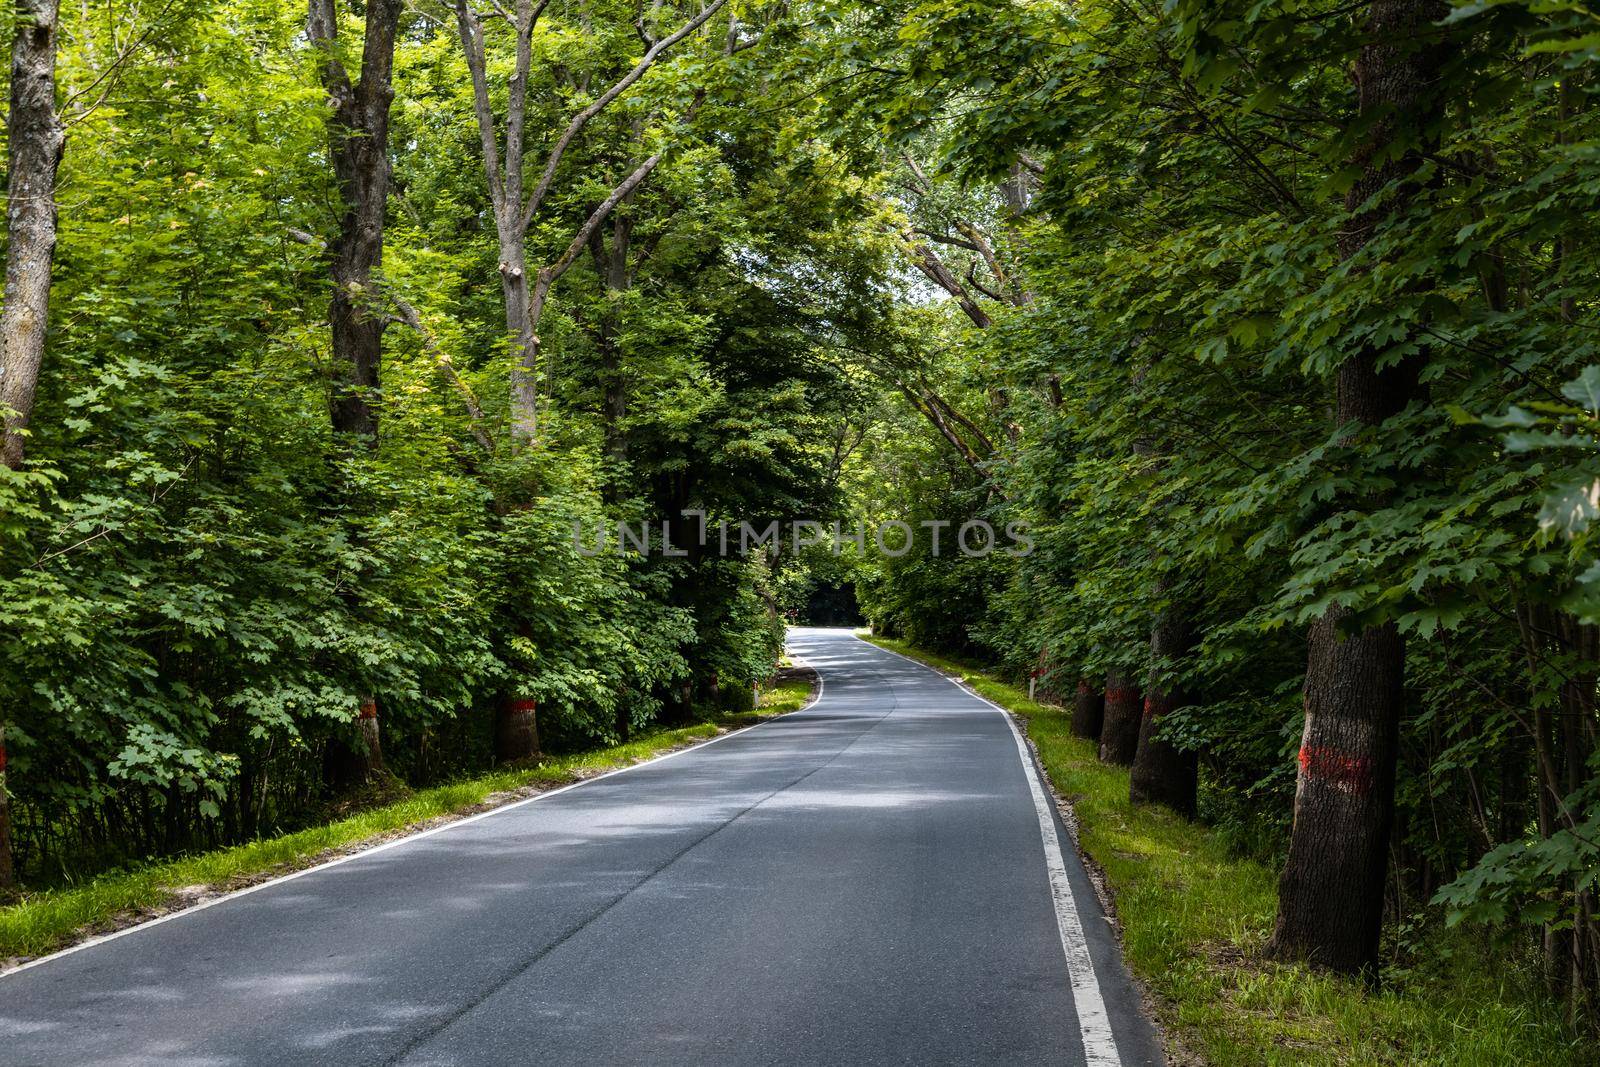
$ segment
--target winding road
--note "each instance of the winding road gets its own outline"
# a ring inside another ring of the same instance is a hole
[[[809,709],[684,751],[305,871],[32,963],[0,978],[0,1064],[816,1064],[1161,1064],[1161,1054],[1087,877],[1009,717],[937,673],[837,630],[794,629],[790,648],[821,672],[824,693]]]

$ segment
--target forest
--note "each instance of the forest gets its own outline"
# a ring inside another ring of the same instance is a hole
[[[863,622],[877,634],[1026,680],[1129,778],[1132,803],[1169,808],[1278,872],[1276,916],[1260,956],[1392,985],[1447,940],[1543,996],[1573,1034],[1600,1028],[1600,353],[1600,8],[1575,0],[17,0],[7,6],[6,269],[0,331],[0,890],[22,898],[144,863],[274,836],[362,803],[745,708],[779,663],[786,621]],[[1025,528],[1032,552],[784,545],[751,554],[585,551],[574,529],[684,521]]]

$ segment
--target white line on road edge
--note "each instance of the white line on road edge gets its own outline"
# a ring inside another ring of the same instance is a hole
[[[1084,1047],[1086,1064],[1092,1067],[1120,1067],[1121,1061],[1072,891],[1050,803],[1039,779],[1040,771],[1011,713],[968,688],[959,681],[913,658],[864,640],[856,635],[864,644],[917,665],[954,685],[963,692],[1002,714],[1015,740],[1038,819],[1061,941],[1068,967],[1070,983]]]
[[[240,889],[68,947],[0,972],[0,983],[10,976],[99,945],[187,916],[259,891],[346,863],[480,821],[588,785],[708,747],[721,741],[746,734],[761,727],[788,717],[783,715],[716,736],[699,743],[500,806],[428,829],[404,836]],[[811,709],[823,698],[824,683],[821,672],[816,672],[817,690],[812,699],[792,714]]]

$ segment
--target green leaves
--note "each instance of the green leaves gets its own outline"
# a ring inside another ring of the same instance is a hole
[[[23,863],[29,877],[289,827],[331,804],[359,700],[375,697],[390,770],[414,783],[465,773],[489,762],[493,708],[506,690],[536,698],[546,744],[574,748],[655,723],[664,695],[714,664],[729,686],[768,675],[781,637],[765,598],[773,576],[756,568],[583,556],[572,547],[572,521],[656,520],[697,504],[718,515],[819,514],[837,502],[825,473],[834,416],[852,393],[832,351],[843,337],[868,332],[881,303],[882,243],[853,229],[863,189],[839,148],[821,141],[817,102],[788,82],[798,20],[774,9],[740,12],[745,34],[769,33],[759,46],[726,57],[722,32],[702,34],[590,125],[568,154],[534,251],[553,256],[643,150],[670,146],[666,161],[612,219],[633,234],[622,255],[636,285],[614,290],[589,249],[559,284],[543,322],[546,447],[517,454],[482,447],[475,429],[503,441],[510,364],[496,276],[499,250],[487,219],[470,87],[449,22],[409,13],[397,60],[389,237],[371,311],[390,316],[395,294],[414,306],[427,335],[390,321],[384,337],[379,448],[350,452],[330,434],[324,236],[335,231],[341,198],[326,156],[325,95],[303,36],[305,6],[285,0],[206,0],[167,9],[178,22],[149,33],[141,8],[108,23],[69,12],[61,63],[63,98],[96,105],[71,118],[49,352],[25,470],[0,470],[0,679],[10,746]],[[536,37],[529,129],[556,129],[636,60],[640,46],[631,5],[548,12]],[[514,41],[492,20],[491,62],[503,64]],[[603,400],[619,379],[627,403],[615,420]]]
[[[1600,515],[1600,425],[1600,365],[1591,364],[1560,388],[1559,393],[1575,406],[1539,399],[1527,401],[1526,406],[1510,405],[1504,414],[1476,418],[1459,408],[1453,414],[1457,422],[1507,430],[1502,439],[1507,453],[1545,461],[1540,470],[1545,485],[1535,520],[1542,535],[1571,541],[1586,559],[1589,550],[1584,536]],[[1579,578],[1579,587],[1590,588],[1590,579]]]
[[[1178,602],[1201,637],[1182,673],[1197,697],[1179,733],[1200,754],[1215,821],[1274,859],[1293,804],[1307,626],[1339,607],[1349,631],[1390,624],[1406,637],[1406,686],[1395,851],[1402,898],[1419,879],[1459,879],[1413,920],[1567,922],[1579,886],[1593,885],[1594,791],[1563,798],[1578,826],[1535,826],[1535,800],[1551,794],[1529,752],[1558,750],[1572,723],[1593,735],[1593,625],[1599,622],[1600,352],[1593,329],[1600,264],[1593,205],[1600,202],[1600,108],[1595,108],[1596,23],[1592,4],[1519,0],[1454,3],[1440,27],[1392,48],[1439,46],[1449,59],[1427,93],[1445,103],[1426,128],[1409,129],[1388,110],[1362,112],[1369,11],[1310,0],[1171,0],[1159,6],[991,4],[991,26],[975,31],[964,3],[875,4],[843,70],[887,73],[853,83],[846,105],[868,129],[886,114],[897,145],[965,180],[961,194],[917,192],[923,233],[985,201],[1015,165],[1037,180],[1026,212],[993,227],[1000,253],[1034,299],[980,331],[937,295],[902,285],[903,320],[937,342],[893,355],[997,439],[996,456],[973,473],[942,434],[896,412],[859,500],[917,517],[977,510],[1030,522],[1039,550],[1025,561],[976,564],[917,555],[870,567],[860,585],[872,621],[929,644],[1095,685],[1109,667],[1147,678],[1152,622]],[[1584,740],[1560,781],[1596,779]],[[871,367],[888,360],[886,344],[865,354]]]
[[[1579,478],[1562,481],[1548,491],[1538,513],[1538,525],[1542,531],[1572,538],[1584,533],[1600,514],[1600,478],[1593,479]]]
[[[1562,394],[1576,403],[1587,412],[1600,415],[1600,365],[1592,365],[1585,368],[1581,375],[1561,388]]]

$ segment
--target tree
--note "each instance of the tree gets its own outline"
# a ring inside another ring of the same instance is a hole
[[[1395,621],[1363,626],[1346,608],[1332,607],[1310,627],[1305,685],[1305,726],[1299,753],[1293,831],[1281,881],[1272,952],[1351,972],[1373,969],[1377,963],[1391,832],[1399,732],[1404,703],[1405,642]],[[1369,42],[1362,47],[1352,73],[1358,99],[1357,124],[1364,132],[1353,163],[1361,172],[1345,199],[1351,221],[1339,239],[1346,260],[1359,255],[1378,229],[1404,212],[1441,106],[1439,78],[1450,44],[1433,28],[1449,11],[1439,0],[1378,0],[1368,6],[1365,27]],[[1400,413],[1417,395],[1418,360],[1413,356],[1383,367],[1378,350],[1352,353],[1337,369],[1335,420],[1352,435]]]
[[[380,310],[375,272],[381,269],[389,188],[389,116],[394,94],[391,81],[402,0],[369,0],[365,13],[365,28],[359,79],[353,83],[338,55],[338,5],[336,0],[308,0],[307,37],[322,53],[321,78],[329,98],[329,149],[344,206],[337,235],[326,247],[332,291],[329,313],[334,369],[330,408],[334,431],[376,448],[379,428],[378,405],[383,337],[389,318]],[[364,751],[363,776],[384,769],[377,699],[370,693],[358,698],[357,722]]]
[[[17,0],[13,43],[9,113],[7,123],[9,193],[7,215],[8,245],[4,315],[0,319],[0,413],[4,416],[0,455],[8,469],[20,469],[25,449],[24,434],[32,411],[45,344],[57,225],[55,182],[65,145],[65,133],[56,105],[56,43],[58,13],[56,0]]]
[[[18,0],[15,12],[7,138],[7,260],[3,311],[0,315],[0,462],[12,472],[21,468],[25,450],[25,432],[32,413],[45,346],[57,232],[56,180],[65,145],[65,131],[58,114],[56,96],[58,0]],[[5,722],[0,718],[0,890],[11,886],[14,877],[10,808],[6,776]]]
[[[659,39],[650,35],[650,18],[641,18],[639,28],[647,47],[642,57],[615,83],[570,117],[547,153],[531,189],[526,189],[528,96],[532,74],[534,32],[549,0],[517,0],[513,11],[497,4],[490,20],[507,23],[514,36],[515,64],[508,83],[503,136],[491,96],[485,17],[466,0],[454,0],[459,35],[471,76],[485,177],[499,244],[498,272],[503,295],[507,333],[512,343],[515,361],[511,373],[511,422],[514,441],[525,445],[537,441],[540,397],[540,342],[537,331],[552,287],[572,266],[614,209],[646,181],[663,159],[660,151],[649,154],[585,218],[562,253],[529,276],[528,234],[541,213],[567,152],[591,121],[638,82],[674,46],[703,27],[727,0],[713,0],[677,30]]]
[[[1072,722],[1072,731],[1076,736],[1096,741],[1100,738],[1104,721],[1105,695],[1102,689],[1086,678],[1080,678],[1075,689]]]
[[[1189,818],[1196,813],[1198,756],[1162,734],[1172,715],[1189,703],[1188,695],[1179,681],[1193,640],[1193,632],[1181,607],[1168,604],[1162,608],[1153,629],[1150,644],[1152,660],[1130,777],[1130,798],[1133,803],[1160,803]],[[1171,598],[1171,583],[1162,583],[1157,596]]]
[[[381,269],[389,185],[389,116],[394,94],[391,82],[397,29],[403,0],[369,0],[365,12],[365,30],[358,80],[352,81],[338,53],[338,0],[308,0],[307,37],[322,52],[321,77],[329,98],[328,145],[343,204],[338,233],[326,248],[332,293],[329,315],[332,331],[334,381],[330,407],[335,430],[375,443],[378,432],[377,408],[383,335],[389,319],[380,310],[375,272]]]
[[[1107,671],[1105,686],[1105,705],[1102,728],[1099,737],[1099,758],[1105,762],[1126,766],[1133,764],[1138,748],[1142,719],[1142,700],[1138,684],[1124,669],[1114,668]]]

